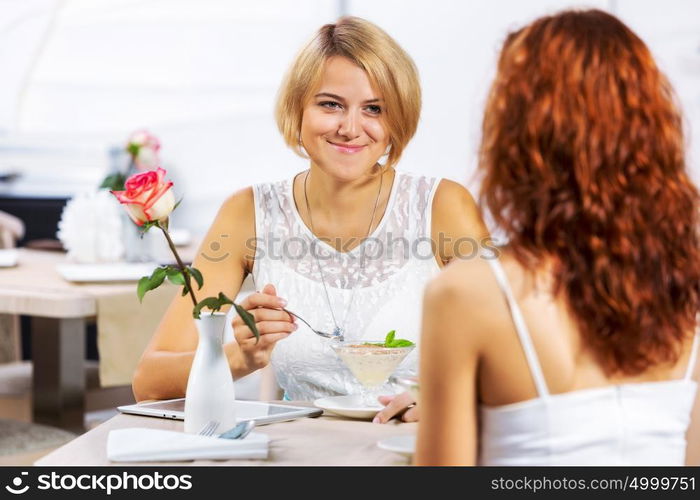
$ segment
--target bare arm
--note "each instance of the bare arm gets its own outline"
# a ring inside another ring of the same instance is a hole
[[[449,268],[429,284],[425,292],[421,340],[419,406],[421,411],[415,460],[416,465],[474,465],[477,458],[477,370],[479,357],[478,332],[481,328],[478,321],[472,321],[469,295],[465,290],[463,275]]]
[[[204,287],[196,292],[198,301],[221,292],[232,298],[236,297],[247,271],[249,261],[254,255],[254,250],[246,249],[246,243],[255,236],[254,210],[252,189],[248,188],[235,194],[224,202],[197,253],[194,265],[204,275]],[[137,400],[152,399],[163,399],[183,396],[197,343],[197,335],[192,315],[193,305],[189,296],[182,297],[178,294],[169,307],[139,363],[133,381],[133,390]],[[241,376],[248,372],[239,348],[234,342],[224,346],[234,376]]]
[[[474,199],[466,188],[460,184],[449,180],[442,180],[436,191],[432,209],[432,239],[437,245],[438,254],[436,257],[441,267],[456,258],[466,259],[475,257],[489,235]]]

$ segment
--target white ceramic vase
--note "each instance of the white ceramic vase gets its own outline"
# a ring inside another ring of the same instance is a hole
[[[211,421],[219,422],[218,432],[222,432],[231,428],[236,424],[234,383],[228,362],[223,349],[223,334],[227,319],[226,313],[218,312],[202,312],[200,320],[195,320],[199,336],[198,344],[188,380],[185,402],[185,412],[184,429],[186,433],[197,434],[204,425]]]

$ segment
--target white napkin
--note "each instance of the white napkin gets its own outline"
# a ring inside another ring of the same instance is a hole
[[[266,459],[268,455],[268,449],[269,439],[267,435],[259,433],[251,433],[246,438],[234,440],[188,434],[180,432],[143,428],[129,428],[110,431],[107,444],[107,455],[110,460],[116,462],[179,461],[202,459]]]

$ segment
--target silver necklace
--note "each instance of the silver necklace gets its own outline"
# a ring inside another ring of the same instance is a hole
[[[352,287],[351,297],[343,319],[343,327],[340,327],[336,319],[325,280],[324,275],[317,253],[312,251],[319,271],[327,302],[334,324],[333,336],[340,338],[344,338],[344,329],[347,323],[348,314],[353,304],[355,294],[356,286]],[[313,237],[316,241],[320,241],[315,235],[315,231],[307,193],[307,181],[310,170],[305,175],[303,186],[305,202]],[[380,176],[380,183],[378,193],[374,205],[369,225],[365,239],[370,235],[373,223],[381,194],[383,181],[383,177],[384,171]],[[364,254],[361,250],[360,255],[360,276],[364,268],[365,263]],[[364,243],[361,241],[360,246]]]

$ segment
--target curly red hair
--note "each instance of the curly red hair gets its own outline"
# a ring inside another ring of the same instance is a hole
[[[655,365],[675,362],[700,309],[700,242],[698,236],[698,192],[686,173],[681,117],[670,84],[658,69],[648,48],[627,26],[610,14],[597,10],[565,12],[540,19],[506,38],[485,112],[480,160],[483,177],[481,200],[509,238],[509,245],[519,263],[533,270],[547,258],[552,260],[556,293],[563,292],[585,342],[592,347],[606,373],[638,374]]]

